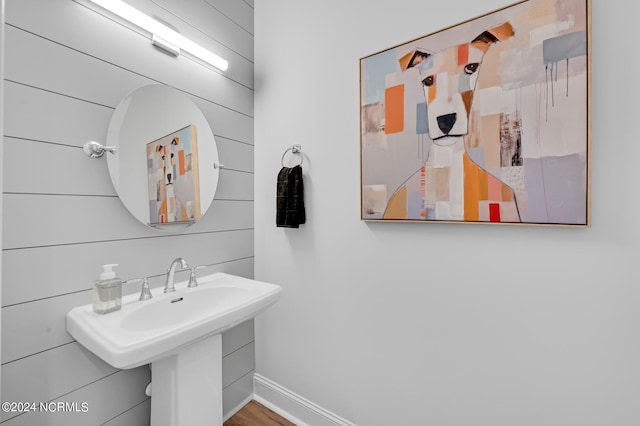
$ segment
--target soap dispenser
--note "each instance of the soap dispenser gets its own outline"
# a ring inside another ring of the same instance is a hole
[[[99,314],[104,314],[121,309],[122,282],[121,279],[117,278],[113,268],[118,264],[107,264],[102,266],[103,270],[98,279],[93,282],[93,311]]]

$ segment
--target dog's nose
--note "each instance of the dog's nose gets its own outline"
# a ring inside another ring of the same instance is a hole
[[[457,113],[445,114],[447,115],[438,116],[437,119],[438,126],[442,132],[446,135],[450,132],[454,125],[456,121]]]

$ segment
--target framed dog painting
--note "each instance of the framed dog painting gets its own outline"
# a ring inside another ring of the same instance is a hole
[[[196,131],[195,125],[190,125],[151,142],[146,145],[148,186],[149,190],[149,225],[154,226],[176,224],[193,223],[201,218]]]
[[[590,65],[590,5],[588,0],[528,0],[360,59],[361,105],[361,216],[362,220],[429,222],[498,223],[588,227],[590,223],[589,204],[590,135],[589,124]]]

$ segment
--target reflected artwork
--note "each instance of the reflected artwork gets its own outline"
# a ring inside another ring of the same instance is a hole
[[[190,125],[186,127],[147,144],[146,148],[149,194],[149,225],[187,223],[192,223],[201,218],[199,191],[196,130],[195,125]]]

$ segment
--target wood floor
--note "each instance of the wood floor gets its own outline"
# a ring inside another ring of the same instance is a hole
[[[256,401],[251,401],[246,405],[237,413],[225,422],[223,426],[297,426],[294,424],[275,413]]]

